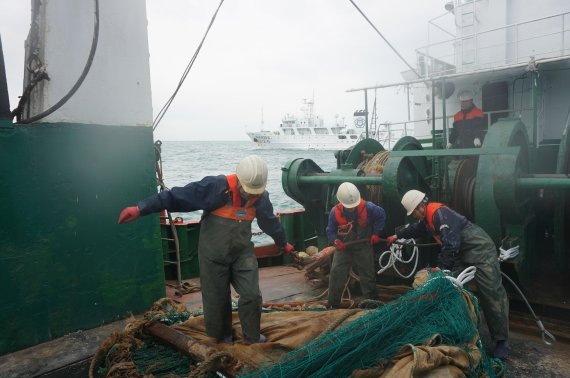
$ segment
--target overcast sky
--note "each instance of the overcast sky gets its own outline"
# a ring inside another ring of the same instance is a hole
[[[315,112],[328,123],[333,123],[336,115],[351,123],[354,110],[364,108],[364,95],[360,93],[346,93],[346,89],[402,81],[400,73],[408,68],[375,32],[348,0],[225,0],[197,60],[184,85],[155,133],[155,139],[170,140],[248,140],[244,130],[259,130],[263,108],[265,129],[276,129],[285,113],[300,114],[302,99],[314,96]],[[219,0],[147,0],[147,9],[153,105],[155,115],[172,93],[203,35]],[[427,43],[427,21],[444,13],[444,0],[354,0],[383,34],[411,64],[415,66],[415,49]],[[8,79],[11,109],[15,108],[22,86],[24,43],[30,24],[30,0],[1,0],[0,27]],[[395,91],[379,92],[381,104],[378,109],[380,121],[403,121],[407,115],[405,101],[394,101]],[[374,94],[370,93],[369,100],[372,106]],[[438,33],[432,28],[432,36]]]

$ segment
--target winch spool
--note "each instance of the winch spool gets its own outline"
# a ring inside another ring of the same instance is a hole
[[[360,169],[364,172],[366,176],[373,175],[378,175],[384,173],[384,167],[389,157],[389,151],[382,151],[377,153],[371,157],[364,160],[358,165],[358,169]],[[377,204],[382,204],[382,185],[367,185],[366,188],[365,199],[373,202]]]

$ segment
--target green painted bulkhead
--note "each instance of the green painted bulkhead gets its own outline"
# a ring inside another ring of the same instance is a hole
[[[0,355],[53,339],[74,331],[96,327],[128,315],[146,310],[153,301],[165,295],[163,263],[158,215],[149,216],[127,225],[117,225],[120,209],[133,204],[134,199],[144,198],[156,192],[152,130],[148,127],[113,127],[97,125],[51,123],[0,128],[0,257],[0,285],[2,294],[0,304]]]

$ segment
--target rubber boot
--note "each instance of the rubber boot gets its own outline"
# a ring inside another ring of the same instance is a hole
[[[503,360],[507,358],[508,354],[508,341],[506,340],[500,340],[496,342],[493,352],[493,356],[496,358],[502,359]]]

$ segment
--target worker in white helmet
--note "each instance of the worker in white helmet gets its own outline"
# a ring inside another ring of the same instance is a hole
[[[127,207],[121,212],[118,223],[128,223],[144,215],[159,212],[165,209],[175,212],[185,212],[203,210],[198,248],[204,315],[207,335],[214,338],[219,342],[233,343],[232,320],[232,309],[230,291],[230,283],[239,295],[238,310],[244,341],[249,343],[262,342],[267,340],[260,332],[260,324],[262,297],[259,287],[258,266],[253,250],[251,223],[256,217],[259,226],[265,233],[272,237],[277,245],[282,247],[287,255],[293,252],[293,246],[287,242],[283,228],[274,214],[269,195],[265,190],[268,173],[266,162],[258,156],[252,155],[241,160],[237,166],[236,173],[226,176],[208,176],[197,182],[193,182],[183,187],[175,187],[139,202],[137,206]]]
[[[470,266],[476,266],[475,281],[477,285],[480,302],[494,345],[493,355],[497,358],[506,358],[508,353],[509,318],[508,320],[509,305],[506,292],[503,286],[497,251],[494,242],[484,230],[461,215],[441,203],[430,202],[424,192],[416,190],[409,190],[403,197],[401,203],[406,210],[408,216],[412,216],[419,221],[408,225],[398,233],[387,238],[388,246],[400,238],[409,239],[431,235],[441,246],[441,250],[438,256],[438,268],[459,272]]]
[[[336,246],[338,252],[334,254],[329,280],[329,291],[328,298],[329,306],[336,308],[340,307],[342,294],[352,266],[354,266],[360,279],[360,285],[364,299],[377,299],[373,245],[380,242],[380,233],[384,227],[386,216],[383,209],[371,202],[363,200],[357,187],[351,183],[345,182],[340,185],[337,191],[337,198],[339,202],[330,212],[328,225],[326,229],[328,239],[331,244]],[[345,243],[362,239],[366,242],[347,246]]]
[[[485,116],[481,110],[474,104],[472,92],[468,90],[460,92],[459,97],[460,105],[461,109],[454,115],[453,128],[450,133],[447,148],[455,146],[461,148],[466,148],[481,147],[484,138],[486,126],[486,121]]]

